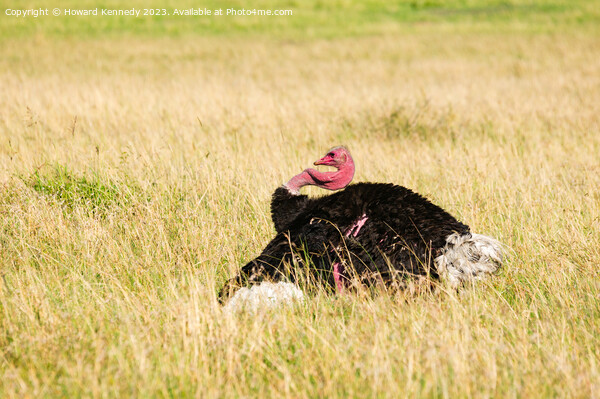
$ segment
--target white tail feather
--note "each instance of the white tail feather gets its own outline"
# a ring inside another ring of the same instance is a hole
[[[469,233],[461,236],[457,233],[453,233],[445,239],[447,243],[443,249],[442,254],[435,259],[438,272],[442,279],[446,280],[453,286],[458,286],[464,282],[476,280],[480,280],[499,270],[502,264],[503,256],[503,245],[498,241],[494,239],[483,235]]]
[[[276,283],[268,282],[263,282],[249,288],[245,287],[239,289],[231,299],[227,303],[223,309],[229,312],[236,313],[240,311],[244,311],[250,313],[255,313],[260,309],[269,309],[284,305],[289,305],[304,301],[304,293],[294,284],[287,282],[280,282]]]

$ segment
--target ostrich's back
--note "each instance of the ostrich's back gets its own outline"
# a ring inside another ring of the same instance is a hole
[[[443,209],[420,195],[404,187],[392,184],[362,183],[352,187],[364,203],[364,214],[372,221],[365,223],[365,233],[374,230],[371,234],[380,239],[390,232],[408,242],[426,242],[434,248],[441,248],[445,243],[445,239],[451,234],[455,232],[462,234],[469,232],[469,227],[459,221]]]
[[[465,233],[469,231],[469,227],[458,221],[447,212],[420,195],[404,187],[392,184],[380,183],[360,183],[349,186],[344,190],[324,197],[308,200],[303,209],[296,217],[295,224],[309,218],[321,217],[335,224],[343,231],[349,228],[359,219],[366,217],[366,221],[357,236],[361,236],[368,233],[381,239],[384,233],[391,231],[403,237],[408,241],[423,241],[430,242],[439,247],[444,245],[445,238],[454,232]]]

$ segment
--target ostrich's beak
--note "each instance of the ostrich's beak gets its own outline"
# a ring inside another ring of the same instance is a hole
[[[323,158],[314,162],[314,165],[330,165],[330,164],[326,159],[326,157],[323,157]]]

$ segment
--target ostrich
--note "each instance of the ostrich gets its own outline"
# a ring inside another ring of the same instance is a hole
[[[336,291],[341,292],[357,283],[368,286],[382,283],[387,286],[400,286],[410,277],[427,276],[448,281],[455,288],[465,282],[480,279],[497,271],[502,266],[502,244],[491,238],[470,232],[470,228],[422,196],[404,187],[387,183],[360,183],[349,185],[354,176],[355,165],[349,150],[342,145],[328,151],[326,155],[313,164],[335,167],[335,171],[323,172],[310,168],[295,176],[272,194],[271,212],[276,234],[259,256],[245,265],[237,276],[229,280],[218,294],[222,303],[242,287],[251,286],[259,293],[257,285],[264,281],[296,281],[294,267],[310,267],[309,273]],[[300,194],[301,187],[312,185],[335,192],[329,195],[313,198]]]

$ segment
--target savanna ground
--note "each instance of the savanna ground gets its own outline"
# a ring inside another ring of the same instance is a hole
[[[137,19],[112,17],[16,19],[3,14],[12,4],[1,2],[0,42],[0,396],[9,398],[77,396],[198,397],[238,396],[313,397],[598,397],[600,382],[600,4],[596,1],[493,1],[333,2],[260,0],[251,7],[293,9],[291,17],[161,17]],[[392,181],[423,193],[478,231],[498,238],[511,249],[502,273],[488,281],[456,292],[445,290],[417,295],[331,295],[319,292],[299,307],[247,316],[224,313],[216,301],[216,289],[244,263],[258,254],[273,234],[268,205],[272,191],[332,146],[348,144],[359,166],[354,181]],[[191,1],[132,1],[127,7],[192,7]],[[117,2],[66,1],[60,7],[120,7]],[[203,7],[242,7],[242,3],[208,1]],[[25,7],[58,7],[48,2]]]

